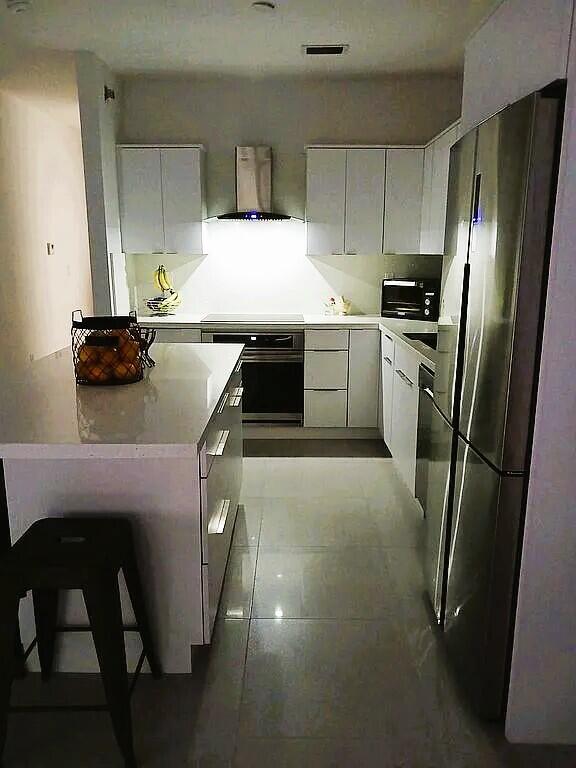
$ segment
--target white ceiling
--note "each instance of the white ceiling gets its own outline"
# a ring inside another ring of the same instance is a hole
[[[276,0],[277,10],[270,14],[254,11],[249,0],[31,0],[32,8],[29,12],[15,15],[7,11],[4,2],[0,0],[0,39],[18,39],[28,44],[73,50],[83,49],[95,52],[113,69],[120,72],[188,72],[235,75],[315,75],[342,76],[456,71],[462,68],[464,41],[499,0]],[[304,43],[350,43],[349,53],[339,59],[305,58],[299,50]]]

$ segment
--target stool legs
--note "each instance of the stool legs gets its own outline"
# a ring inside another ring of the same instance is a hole
[[[97,581],[91,580],[83,588],[85,602],[91,626],[112,723],[117,741],[125,760],[126,768],[136,768],[136,761],[134,753],[129,691],[120,599],[117,576],[102,575]]]
[[[18,624],[19,594],[10,590],[2,589],[0,593],[0,616],[2,616],[2,627],[0,633],[0,762],[6,739],[8,712],[12,682],[16,669],[17,658],[15,654],[16,643],[18,632]]]
[[[58,609],[58,589],[33,589],[33,600],[40,667],[43,680],[48,680],[52,672],[54,658]]]
[[[126,548],[125,561],[122,568],[128,591],[138,626],[143,646],[153,677],[158,679],[161,675],[161,667],[155,649],[149,620],[143,595],[144,595],[133,544],[129,542]]]

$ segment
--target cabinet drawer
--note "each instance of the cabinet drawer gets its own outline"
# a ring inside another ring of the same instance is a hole
[[[156,342],[183,343],[201,343],[201,334],[200,330],[177,328],[172,328],[170,329],[157,329],[156,336]]]
[[[394,365],[394,354],[395,344],[392,336],[385,331],[381,331],[381,353],[383,358],[388,358]]]
[[[401,344],[395,345],[394,364],[395,370],[400,370],[410,381],[416,388],[418,384],[419,359],[416,354],[408,350]]]
[[[346,427],[347,400],[347,390],[342,390],[332,391],[306,390],[304,393],[304,426],[311,427]]]
[[[307,351],[305,354],[304,389],[347,389],[348,383],[348,351]]]
[[[305,330],[305,350],[348,350],[349,340],[349,331],[345,329],[333,330],[311,330]]]

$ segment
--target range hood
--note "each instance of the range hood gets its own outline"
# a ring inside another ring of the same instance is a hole
[[[236,146],[236,211],[218,216],[218,219],[233,220],[261,221],[270,220],[289,220],[291,216],[271,212],[272,174],[272,155],[271,148],[267,146]]]

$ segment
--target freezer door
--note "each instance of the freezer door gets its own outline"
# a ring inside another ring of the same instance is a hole
[[[461,684],[468,693],[476,710],[485,717],[498,718],[503,712],[509,662],[509,646],[513,617],[513,607],[525,477],[503,477],[482,460],[460,437],[457,449],[451,541],[448,562],[448,576],[446,596],[445,637],[450,658]]]
[[[534,382],[537,369],[538,330],[541,315],[543,270],[546,261],[550,213],[553,208],[555,150],[559,101],[537,95],[514,104],[479,127],[476,162],[475,199],[469,257],[470,275],[460,418],[460,431],[478,451],[498,468],[511,471],[524,471],[526,465]]]
[[[471,217],[477,131],[473,130],[451,148],[445,241],[440,306],[440,315],[438,325],[437,360],[434,390],[435,402],[445,416],[454,424],[454,384],[460,324],[464,266],[467,262],[471,224]]]
[[[430,410],[429,453],[428,478],[426,496],[425,570],[426,588],[439,624],[442,623],[442,607],[445,544],[447,519],[451,497],[450,489],[451,481],[451,459],[454,430],[434,405]]]

